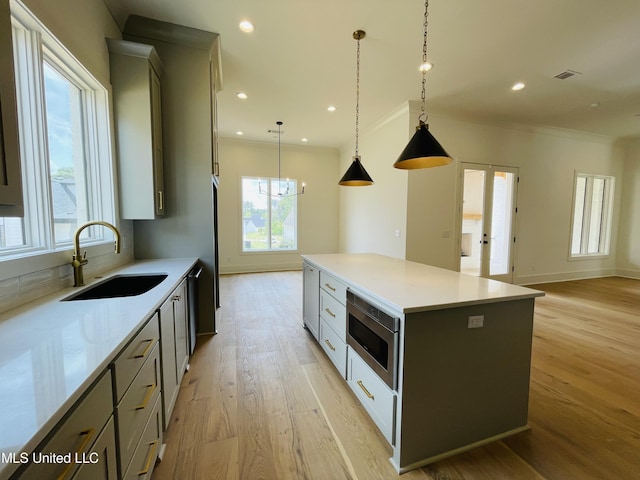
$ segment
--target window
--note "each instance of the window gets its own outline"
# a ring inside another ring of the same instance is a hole
[[[611,221],[614,187],[614,177],[592,175],[576,173],[571,243],[571,257],[578,257],[602,255],[608,255],[611,231]]]
[[[269,179],[265,180],[251,177],[242,177],[242,252],[284,251],[297,250],[297,194],[297,184],[296,180]],[[287,189],[295,194],[288,197],[285,193]]]
[[[25,218],[0,218],[0,259],[52,251],[70,249],[77,226],[87,221],[97,219],[113,222],[115,217],[108,95],[106,90],[51,34],[20,2],[11,2],[18,114],[25,208]],[[84,244],[107,242],[111,240],[110,231],[88,228],[83,233]]]

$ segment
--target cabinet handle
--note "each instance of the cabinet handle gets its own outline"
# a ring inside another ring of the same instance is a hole
[[[139,358],[145,358],[151,349],[155,344],[156,340],[155,338],[145,340],[141,341],[141,344],[147,342],[149,343],[142,353],[134,355],[133,359],[134,358],[138,359]]]
[[[336,290],[333,286],[328,283],[325,283],[325,286],[329,288],[331,290],[335,292]]]
[[[90,428],[80,432],[79,437],[85,437],[81,444],[75,453],[74,459],[78,457],[78,455],[84,451],[93,437],[95,433],[95,428]],[[57,478],[57,480],[63,480],[67,476],[70,471],[72,467],[76,462],[73,459],[65,468],[61,474]]]
[[[325,311],[334,318],[337,316],[328,308],[325,308]]]
[[[172,301],[180,301],[181,297],[180,295],[176,295],[172,296]]]
[[[334,346],[332,345],[328,339],[325,339],[325,342],[332,351],[335,351],[336,350]]]
[[[158,443],[157,439],[148,445],[153,447],[150,449],[149,454],[146,461],[144,469],[138,473],[138,476],[146,475],[149,471],[150,470],[151,464],[156,452],[158,444]]]
[[[364,385],[362,381],[358,379],[357,383],[369,399],[374,400],[374,395],[372,395]]]
[[[134,408],[136,409],[134,410],[141,410],[146,408],[157,386],[156,384],[149,384],[151,385],[147,385],[148,390],[142,403]]]
[[[158,210],[162,211],[163,209],[164,211],[164,197],[163,192],[164,191],[160,190],[158,192]]]

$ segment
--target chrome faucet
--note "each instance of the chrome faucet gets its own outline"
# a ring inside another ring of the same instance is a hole
[[[82,255],[80,251],[80,233],[86,228],[93,225],[101,225],[111,229],[114,233],[115,237],[115,253],[120,254],[120,242],[121,238],[120,233],[116,227],[108,222],[100,221],[89,221],[78,228],[75,233],[74,240],[74,251],[71,264],[72,264],[74,272],[74,287],[83,286],[84,284],[83,271],[83,266],[87,264],[86,251]]]

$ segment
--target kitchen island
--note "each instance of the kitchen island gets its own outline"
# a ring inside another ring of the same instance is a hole
[[[393,449],[392,465],[401,473],[481,445],[527,430],[529,385],[534,302],[543,292],[398,259],[374,254],[304,254],[304,323],[318,340]],[[354,349],[353,320],[347,299],[355,296],[387,317],[399,319],[393,356],[389,368],[394,369],[395,382],[383,381],[374,369],[366,348]]]

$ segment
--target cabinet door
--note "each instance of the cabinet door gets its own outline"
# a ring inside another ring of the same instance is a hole
[[[170,417],[177,397],[178,391],[177,371],[175,357],[176,359],[173,301],[170,297],[162,306],[160,310],[161,365],[162,369],[162,396],[163,418],[163,426],[165,430],[168,428]]]
[[[153,162],[153,175],[155,194],[155,209],[156,215],[165,215],[165,210],[164,168],[163,161],[163,157],[161,99],[161,86],[159,77],[154,69],[150,66],[151,109]]]
[[[320,280],[320,273],[318,269],[304,262],[303,269],[303,319],[305,325],[317,340],[319,337],[319,302]]]
[[[176,352],[177,380],[179,385],[187,368],[189,356],[188,351],[188,327],[187,323],[188,319],[187,312],[187,290],[186,281],[183,281],[179,287],[173,293],[172,297],[174,304],[174,309]]]
[[[16,99],[13,58],[12,33],[9,4],[9,0],[0,0],[0,216],[23,216],[23,204],[17,120]]]
[[[74,476],[73,480],[117,480],[117,469],[115,435],[114,422],[113,417],[111,417],[93,446],[90,453],[85,456],[84,461]]]

